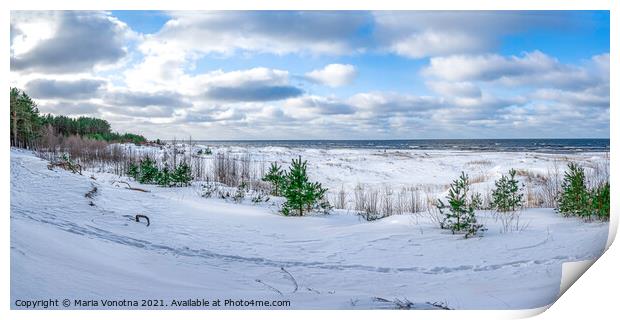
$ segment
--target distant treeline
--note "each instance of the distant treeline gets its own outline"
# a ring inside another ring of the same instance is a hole
[[[63,136],[68,136],[75,135],[90,139],[111,142],[130,142],[138,144],[147,142],[146,138],[140,135],[129,133],[120,134],[111,130],[111,126],[106,120],[90,117],[83,117],[73,118],[61,115],[55,116],[50,114],[40,115],[35,101],[28,96],[24,91],[16,88],[10,88],[10,137],[12,146],[25,147],[33,147],[41,136],[44,129],[49,131],[51,129],[57,134]]]
[[[76,135],[95,140],[100,140],[110,142],[132,142],[136,144],[143,143],[147,141],[143,136],[130,133],[121,134],[116,132],[112,132],[109,124],[106,120],[90,117],[83,117],[73,118],[61,115],[57,116],[47,114],[40,118],[42,126],[50,126],[54,128],[56,132],[65,136]]]

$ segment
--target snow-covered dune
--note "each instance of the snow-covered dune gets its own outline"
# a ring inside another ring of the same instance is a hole
[[[199,299],[290,300],[290,306],[282,308],[319,309],[390,308],[395,306],[381,300],[408,299],[421,308],[430,306],[425,302],[442,302],[452,309],[515,309],[539,307],[553,302],[558,294],[562,262],[597,258],[603,251],[607,239],[608,223],[585,223],[578,219],[560,217],[551,209],[528,209],[521,214],[521,223],[528,226],[519,232],[500,233],[500,224],[486,212],[480,212],[481,220],[489,230],[480,238],[467,239],[438,228],[422,215],[398,215],[371,222],[362,221],[354,214],[336,210],[333,214],[302,217],[284,217],[268,205],[237,204],[223,200],[202,198],[199,185],[182,188],[161,188],[154,186],[140,186],[152,192],[145,193],[126,189],[112,184],[108,174],[95,174],[94,179],[58,169],[48,170],[46,162],[25,151],[12,149],[11,154],[11,300],[50,299],[163,299],[167,305],[174,299]],[[149,215],[150,227],[134,221],[135,214]],[[84,195],[96,187],[92,200]]]

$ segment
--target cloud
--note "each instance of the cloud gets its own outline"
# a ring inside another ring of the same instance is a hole
[[[494,82],[507,86],[531,86],[535,85],[552,87],[573,88],[582,88],[599,84],[608,80],[608,72],[601,72],[606,66],[608,69],[608,55],[596,56],[584,66],[562,64],[558,60],[539,51],[525,52],[522,56],[503,56],[496,54],[472,55],[456,55],[445,57],[430,58],[430,65],[422,70],[423,75],[432,78],[450,81],[471,81]]]
[[[314,70],[305,74],[306,78],[314,82],[326,85],[332,87],[338,87],[346,85],[351,83],[357,75],[357,70],[353,65],[347,64],[330,64],[321,69]]]
[[[369,112],[371,116],[378,116],[380,117],[389,116],[396,113],[418,114],[443,106],[443,99],[437,97],[427,96],[421,96],[388,92],[370,92],[368,93],[358,93],[348,99],[348,103],[355,106],[362,111]]]
[[[521,57],[514,56],[506,57],[496,54],[474,55],[457,55],[446,57],[438,57],[430,59],[430,65],[422,71],[424,75],[431,77],[453,81],[492,81],[502,79],[517,78],[526,75],[545,73],[558,69],[561,67],[558,61],[538,51],[526,53]]]
[[[371,18],[368,12],[317,12],[273,11],[223,11],[219,12],[170,12],[171,20],[156,34],[148,37],[141,48],[144,52],[155,52],[162,46],[173,46],[187,51],[230,54],[237,50],[252,52],[265,52],[279,54],[306,52],[316,54],[339,54],[355,51],[358,46],[355,42],[357,33],[369,23]]]
[[[426,57],[487,52],[497,47],[502,36],[516,33],[532,27],[544,27],[570,24],[568,14],[558,13],[548,14],[540,12],[519,12],[505,11],[501,12],[483,11],[419,11],[415,12],[405,11],[394,12],[384,11],[373,12],[375,25],[374,32],[378,50],[390,52],[406,57],[417,59]]]
[[[118,115],[129,116],[141,118],[168,118],[174,115],[178,110],[173,107],[165,105],[158,105],[148,104],[150,105],[138,106],[108,106],[101,110],[111,114]]]
[[[142,107],[155,106],[172,108],[188,107],[192,105],[183,98],[180,94],[172,92],[146,92],[124,91],[111,91],[104,95],[103,99],[106,103],[117,106],[138,107]],[[145,112],[149,110],[144,109]]]
[[[92,79],[66,80],[42,79],[36,79],[29,82],[25,85],[25,91],[34,98],[38,98],[47,99],[54,98],[71,99],[96,98],[101,87],[105,85],[106,82],[102,80]]]
[[[15,34],[12,38],[11,49],[11,70],[15,71],[47,73],[71,73],[87,71],[98,65],[116,63],[126,55],[125,42],[129,30],[126,25],[108,14],[103,12],[69,11],[39,12],[15,11],[11,13],[11,28]]]
[[[144,58],[141,62],[125,72],[129,85],[136,89],[146,89],[147,85],[161,89],[165,87],[168,80],[180,78],[193,68],[196,62],[208,55],[220,57],[228,57],[238,54],[249,56],[262,53],[281,55],[289,54],[310,55],[325,55],[354,54],[365,50],[369,36],[360,36],[373,20],[369,12],[325,12],[313,11],[307,12],[285,11],[223,11],[219,12],[169,12],[170,18],[158,33],[146,35],[138,47]]]
[[[481,51],[489,45],[485,42],[489,40],[474,35],[461,32],[450,32],[424,31],[403,38],[396,41],[389,46],[389,50],[399,55],[416,59],[430,56],[443,55],[459,52],[472,52]]]
[[[212,87],[207,90],[206,96],[210,99],[225,101],[271,101],[280,100],[301,95],[304,92],[300,89],[292,86],[261,86],[245,85],[247,86],[229,87]]]
[[[305,96],[300,98],[290,99],[286,101],[284,106],[288,113],[304,117],[310,116],[315,117],[318,115],[343,115],[352,114],[355,112],[355,108],[347,103],[333,98],[317,96]]]
[[[204,90],[204,97],[211,100],[234,102],[269,101],[281,100],[302,95],[303,91],[301,89],[289,84],[289,72],[283,70],[263,68],[253,68],[253,69],[224,72],[220,70],[200,75],[193,77],[194,83],[198,85],[197,90]]]
[[[225,122],[245,120],[247,115],[247,114],[240,111],[234,108],[222,108],[218,110],[212,110],[208,113],[202,112],[189,112],[182,119],[187,122],[198,122],[202,123],[209,122]]]
[[[484,11],[464,12],[300,12],[292,11],[264,12],[169,12],[169,20],[157,33],[136,35],[126,24],[104,12],[18,11],[11,13],[10,34],[11,86],[23,88],[41,103],[41,111],[73,115],[97,115],[126,130],[135,130],[161,138],[190,135],[201,138],[249,138],[260,132],[260,138],[283,138],[294,136],[313,138],[415,138],[503,136],[605,136],[609,129],[609,53],[604,53],[571,64],[537,50],[510,55],[493,53],[514,35],[519,38],[550,28],[556,27],[548,36],[590,29],[576,27],[584,13]],[[386,78],[375,78],[377,61],[386,62]],[[315,69],[285,70],[283,65],[316,65],[317,61],[322,64]],[[392,75],[390,71],[402,66],[403,70]],[[580,51],[569,56],[583,57]]]
[[[92,103],[86,102],[82,102],[60,101],[61,102],[48,103],[44,103],[39,105],[39,109],[41,113],[51,113],[59,115],[77,116],[82,115],[98,115],[100,110],[105,107],[99,104]]]
[[[537,89],[531,96],[532,100],[541,101],[549,101],[558,102],[567,105],[576,106],[574,107],[583,106],[605,108],[609,108],[610,104],[609,90],[609,86],[588,88],[584,90],[576,91],[553,89]]]
[[[524,107],[507,109],[505,113],[498,115],[499,123],[496,127],[503,127],[513,132],[518,132],[523,130],[527,130],[526,136],[569,137],[586,137],[609,136],[609,109],[601,110],[601,109],[584,106],[577,107],[560,103],[534,102]],[[566,125],[569,123],[573,125]]]
[[[472,83],[468,82],[457,82],[435,81],[427,82],[427,86],[432,90],[437,93],[444,96],[475,97],[473,98],[480,97],[482,93],[479,87]]]

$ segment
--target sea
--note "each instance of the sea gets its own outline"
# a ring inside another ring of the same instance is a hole
[[[610,139],[411,139],[409,140],[194,140],[193,143],[209,146],[269,147],[305,148],[310,149],[373,149],[386,150],[390,149],[431,150],[483,151],[488,152],[524,152],[559,153],[600,152],[610,152]]]

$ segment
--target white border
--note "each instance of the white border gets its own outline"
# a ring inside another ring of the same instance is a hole
[[[2,92],[3,112],[8,113],[8,77],[10,68],[9,51],[9,10],[80,9],[97,9],[208,10],[251,10],[280,9],[333,10],[495,10],[611,10],[611,27],[610,52],[611,74],[610,137],[619,137],[620,131],[614,125],[618,116],[617,99],[614,89],[618,79],[618,1],[590,0],[504,0],[500,1],[486,0],[437,0],[406,4],[401,0],[359,0],[355,1],[341,0],[268,0],[252,1],[230,0],[213,3],[199,3],[189,0],[168,1],[164,0],[139,1],[131,0],[108,2],[98,2],[82,0],[20,0],[2,2],[4,7],[0,14],[4,32],[0,32],[3,60],[3,80],[6,89]],[[3,258],[0,266],[3,287],[0,293],[0,319],[39,319],[43,317],[53,319],[108,319],[112,317],[162,319],[177,317],[184,319],[203,319],[207,317],[234,319],[251,317],[257,319],[315,319],[321,317],[352,317],[366,319],[381,317],[409,319],[416,317],[427,319],[452,318],[465,319],[489,319],[529,317],[540,313],[547,308],[517,311],[307,311],[98,311],[55,311],[51,312],[27,311],[10,311],[10,256],[9,145],[8,133],[9,129],[8,117],[0,117],[0,125],[5,133],[0,148],[0,177],[2,187],[0,199],[4,215],[2,221],[0,253]],[[572,319],[580,317],[608,318],[617,313],[616,307],[618,294],[620,249],[616,245],[612,247],[549,309],[540,316],[546,319]],[[618,223],[618,192],[612,187],[612,215],[608,246],[615,237]],[[611,138],[611,180],[618,181],[618,164],[614,153],[618,148],[618,142]]]

